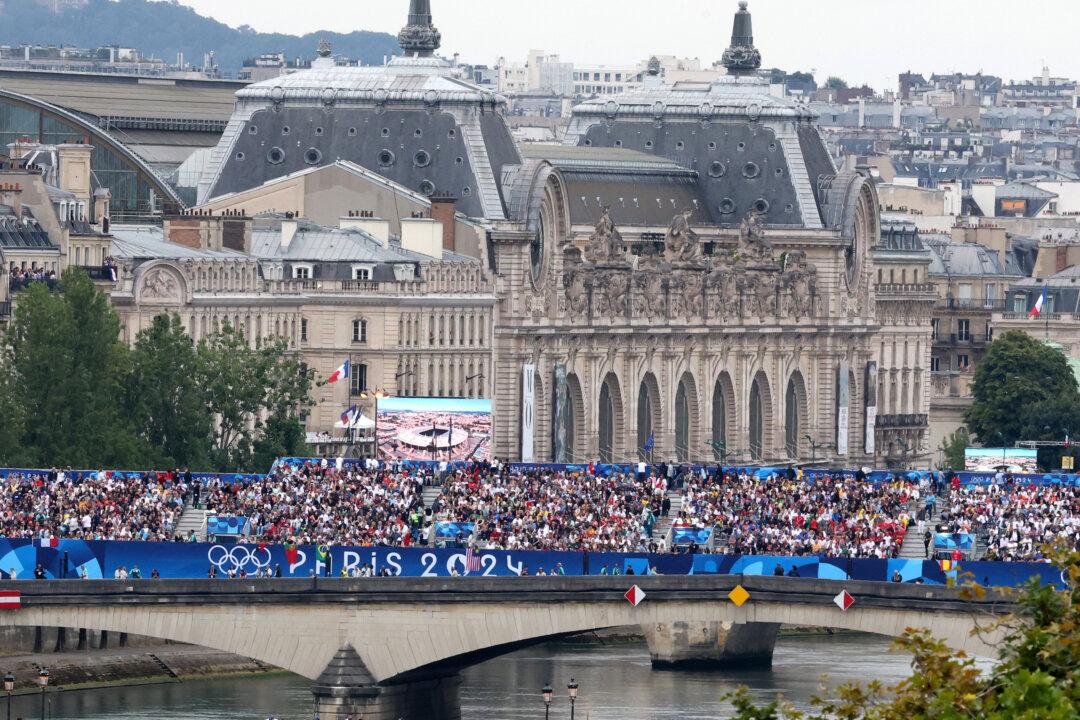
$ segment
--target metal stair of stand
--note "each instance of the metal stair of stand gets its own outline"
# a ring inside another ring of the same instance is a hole
[[[924,559],[926,555],[923,537],[925,530],[923,534],[918,533],[918,523],[914,522],[907,530],[900,552],[900,558],[917,559]],[[932,531],[940,516],[945,501],[939,496],[932,515],[931,519],[926,522],[925,528]],[[918,512],[924,504],[925,500],[921,500],[912,506],[914,512]]]
[[[182,539],[186,540],[189,535],[190,531],[194,530],[199,541],[204,542],[207,540],[207,518],[209,514],[207,510],[189,506],[190,507],[186,507],[178,523],[176,532]]]
[[[439,496],[442,489],[438,486],[426,486],[423,488],[422,501],[424,508],[430,508]]]

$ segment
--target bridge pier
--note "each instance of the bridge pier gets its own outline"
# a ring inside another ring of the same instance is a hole
[[[457,672],[384,685],[377,685],[352,645],[340,649],[311,689],[315,698],[316,716],[320,720],[343,720],[347,718],[369,720],[461,720],[459,690],[461,679]]]
[[[738,624],[715,622],[680,622],[643,625],[642,630],[648,643],[653,669],[737,669],[768,668],[772,666],[774,648],[780,626],[778,623],[752,623]]]

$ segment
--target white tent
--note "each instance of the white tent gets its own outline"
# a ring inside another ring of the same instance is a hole
[[[338,429],[365,430],[370,430],[376,427],[375,422],[362,414],[358,414],[352,424],[347,424],[339,420],[334,426]]]

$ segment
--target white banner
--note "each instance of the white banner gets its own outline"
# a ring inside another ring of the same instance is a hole
[[[849,374],[851,369],[847,360],[842,360],[838,369],[837,384],[837,426],[836,447],[838,455],[847,455],[849,450],[850,381]]]
[[[521,461],[525,463],[535,462],[534,440],[535,430],[535,389],[536,365],[525,364],[522,371],[522,390],[520,423],[521,427]]]
[[[865,426],[865,452],[872,457],[876,452],[875,438],[877,403],[878,365],[872,361],[867,364],[864,382],[865,410],[866,421]]]

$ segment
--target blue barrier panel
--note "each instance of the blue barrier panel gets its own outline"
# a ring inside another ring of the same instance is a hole
[[[209,535],[226,536],[241,536],[249,533],[250,522],[247,518],[234,516],[208,516],[207,521],[207,532]]]
[[[973,549],[975,540],[973,535],[965,533],[936,533],[934,536],[934,548],[947,550],[958,549],[966,551]]]
[[[156,569],[162,578],[186,579],[205,578],[212,567],[221,578],[231,570],[251,576],[261,571],[286,577],[339,576],[342,570],[370,566],[377,574],[385,569],[392,575],[412,577],[445,577],[466,574],[464,549],[435,549],[419,547],[329,547],[329,565],[320,561],[313,546],[290,547],[259,544],[167,543],[63,540],[51,548],[29,539],[0,539],[0,571],[4,578],[32,579],[35,566],[40,563],[49,579],[63,577],[64,557],[69,562],[66,577],[112,578],[117,568],[138,569],[145,579]],[[799,577],[839,580],[890,581],[897,571],[904,582],[946,583],[946,574],[938,562],[902,559],[890,560],[810,557],[514,551],[477,550],[482,569],[473,575],[509,577],[525,572],[574,575],[627,574],[644,575],[652,569],[664,575],[710,574],[774,575],[778,564],[786,576],[796,567]],[[1033,563],[955,562],[950,574],[999,586],[1018,586],[1033,578],[1060,588],[1065,587],[1060,570],[1048,564]]]
[[[680,547],[696,544],[700,546],[706,546],[710,542],[713,531],[711,528],[701,529],[690,527],[672,527],[672,542],[673,546]]]
[[[220,480],[227,483],[249,482],[262,479],[266,475],[243,473],[221,473],[193,472],[191,478],[195,481],[205,483],[214,480]],[[77,480],[81,478],[96,478],[100,471],[113,478],[127,479],[138,479],[148,475],[155,475],[154,471],[128,471],[65,470],[66,477]],[[51,470],[35,469],[0,468],[0,479],[6,479],[12,475],[22,475],[28,477],[45,479]],[[183,479],[175,478],[174,483]]]

